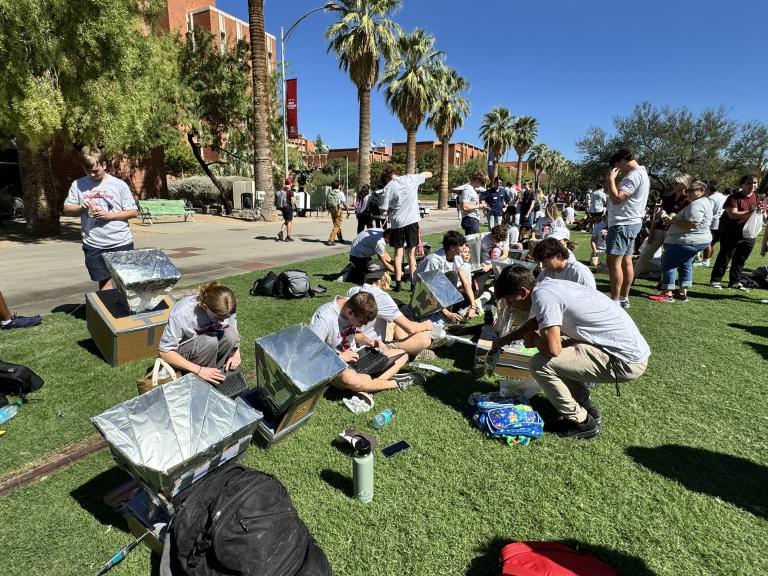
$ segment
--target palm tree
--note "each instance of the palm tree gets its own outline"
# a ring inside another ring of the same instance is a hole
[[[498,162],[510,147],[512,145],[514,136],[514,124],[515,120],[510,111],[504,107],[496,107],[484,115],[482,124],[480,130],[480,135],[488,152],[493,155],[495,161],[493,166],[493,178],[495,178],[498,172]]]
[[[548,179],[547,194],[551,193],[550,192],[553,178],[565,167],[567,161],[563,155],[558,150],[550,149],[545,152],[542,158],[541,167],[548,175]]]
[[[414,173],[416,169],[416,135],[419,127],[425,116],[434,106],[438,97],[442,76],[446,73],[443,61],[444,53],[434,49],[435,38],[421,29],[416,29],[413,33],[399,37],[397,42],[398,52],[395,58],[389,61],[381,82],[386,87],[384,94],[386,103],[401,122],[407,133],[406,160],[406,174]]]
[[[469,101],[460,93],[468,89],[469,85],[456,71],[451,69],[443,75],[443,84],[440,90],[441,97],[427,119],[426,125],[434,130],[441,143],[441,178],[440,191],[438,199],[438,209],[443,209],[447,207],[449,181],[449,142],[455,130],[462,127],[465,119],[469,113]]]
[[[547,150],[547,145],[543,143],[537,143],[530,148],[527,161],[529,168],[533,166],[534,180],[534,189],[538,189],[538,182],[542,167],[542,162]]]
[[[518,156],[516,184],[520,187],[522,175],[521,166],[522,168],[522,157],[535,142],[538,134],[538,122],[534,117],[528,116],[521,116],[516,119],[513,143],[513,146]]]
[[[359,111],[358,167],[358,186],[365,184],[370,185],[370,91],[378,83],[381,57],[390,60],[396,54],[396,40],[401,28],[388,17],[401,5],[401,0],[336,0],[332,11],[339,14],[339,20],[328,28],[325,33],[325,38],[329,40],[328,50],[337,53],[340,68],[349,74],[350,78],[358,89]]]
[[[254,176],[256,189],[265,192],[265,199],[262,205],[263,209],[263,215],[266,220],[275,220],[276,212],[274,205],[273,162],[270,135],[269,75],[267,65],[267,56],[265,39],[263,0],[248,0],[250,38],[252,39],[251,48],[254,112],[253,140],[254,152]]]

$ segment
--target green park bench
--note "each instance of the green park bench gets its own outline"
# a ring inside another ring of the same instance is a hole
[[[194,211],[186,207],[185,200],[150,199],[148,200],[138,200],[139,211],[139,215],[142,219],[142,225],[147,219],[152,224],[153,219],[157,217],[174,216],[182,216],[186,222],[190,216],[194,221]]]

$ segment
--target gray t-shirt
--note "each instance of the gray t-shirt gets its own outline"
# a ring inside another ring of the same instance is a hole
[[[384,189],[385,193],[381,208],[388,211],[390,222],[390,227],[394,229],[401,228],[420,221],[418,201],[418,187],[426,181],[424,173],[399,176],[391,180]]]
[[[479,204],[479,195],[477,190],[470,184],[466,184],[463,188],[459,200],[459,208],[461,218],[467,217],[471,217],[479,220],[481,211],[480,209],[464,210],[463,203],[474,204]]]
[[[388,323],[392,322],[402,314],[392,297],[379,287],[368,284],[364,284],[361,286],[357,286],[350,289],[347,293],[348,298],[361,291],[371,293],[375,298],[378,309],[378,315],[372,322],[360,328],[360,332],[370,339],[377,338],[384,341],[386,337]]]
[[[666,234],[664,242],[669,244],[688,245],[710,244],[712,240],[712,236],[710,228],[712,217],[712,204],[709,199],[710,198],[702,197],[695,200],[680,210],[672,220]],[[696,222],[696,227],[692,229],[688,229],[675,225],[675,220],[683,220],[692,222]]]
[[[711,194],[708,198],[712,206],[712,218],[710,226],[710,230],[718,230],[720,219],[724,212],[724,204],[727,198],[725,195],[718,191],[714,192],[716,193]]]
[[[375,254],[381,256],[386,252],[386,244],[383,235],[383,229],[370,228],[362,231],[353,240],[350,249],[350,255],[354,257],[365,258],[371,257]]]
[[[203,308],[198,307],[197,296],[193,295],[182,298],[174,305],[171,311],[168,323],[165,328],[160,341],[159,348],[161,352],[177,351],[180,346],[202,334],[214,333],[223,330],[233,330],[237,332],[237,323],[236,314],[221,322],[211,319]]]
[[[575,340],[591,344],[628,363],[637,363],[645,361],[650,355],[650,348],[630,316],[606,295],[596,290],[574,282],[545,278],[542,282],[536,285],[532,292],[532,312],[538,320],[539,328],[543,329],[558,325],[562,334]]]
[[[451,272],[458,272],[464,264],[464,260],[460,255],[456,255],[452,261],[448,261],[446,257],[445,250],[441,248],[431,253],[421,261],[417,267],[417,273],[422,273],[434,270],[439,270],[444,273]]]
[[[630,171],[622,180],[617,188],[631,194],[624,201],[618,204],[608,203],[608,226],[641,224],[644,217],[650,188],[650,182],[645,167],[639,166]]]
[[[312,317],[309,327],[322,340],[329,346],[338,352],[343,352],[350,349],[355,350],[357,345],[354,340],[354,336],[357,330],[350,322],[345,319],[341,313],[341,307],[339,303],[341,297],[337,296],[334,300],[319,307]]]
[[[564,268],[561,272],[555,272],[544,269],[543,268],[538,277],[538,282],[542,282],[545,278],[549,278],[561,280],[565,280],[578,283],[596,290],[596,283],[593,275],[589,268],[574,258],[571,252]]]
[[[109,212],[116,212],[138,209],[127,184],[118,178],[106,174],[100,182],[95,181],[88,175],[73,181],[64,204],[80,206],[86,201]],[[86,212],[81,215],[81,231],[84,244],[92,248],[106,249],[125,245],[133,241],[128,222],[124,220],[107,220],[99,218],[93,218]]]
[[[606,206],[607,201],[607,197],[605,193],[602,189],[598,189],[591,192],[590,196],[589,201],[590,202],[588,211],[592,213],[596,213],[604,211]]]

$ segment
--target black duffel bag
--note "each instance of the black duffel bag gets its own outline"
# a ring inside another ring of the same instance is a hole
[[[231,575],[288,576],[330,576],[332,572],[324,553],[315,542],[304,523],[299,517],[284,486],[272,476],[237,464],[228,464],[192,486],[183,498],[166,535],[160,569],[161,576],[208,576]]]
[[[27,401],[27,394],[38,390],[43,386],[44,382],[36,373],[26,366],[0,361],[0,406],[7,404],[6,395],[17,396],[21,398],[23,402]]]

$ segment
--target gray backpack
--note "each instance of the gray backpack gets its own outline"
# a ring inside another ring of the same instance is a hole
[[[337,212],[340,206],[340,201],[338,193],[338,190],[331,190],[328,194],[326,201],[326,209],[330,212]]]

